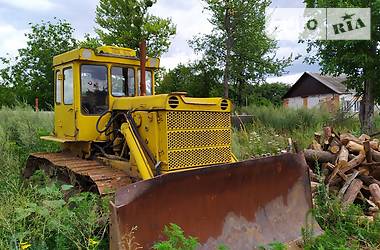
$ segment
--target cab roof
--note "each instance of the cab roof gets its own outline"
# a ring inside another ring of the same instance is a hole
[[[78,48],[61,54],[53,57],[53,67],[60,65],[79,60],[80,61],[102,62],[105,63],[125,64],[140,66],[140,60],[136,55],[136,51],[132,49],[113,46],[101,46],[95,50],[87,48]],[[160,62],[159,58],[147,58],[146,67],[151,68],[158,68]]]

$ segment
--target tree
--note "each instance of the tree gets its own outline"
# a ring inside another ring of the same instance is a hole
[[[34,105],[35,97],[39,98],[40,107],[44,109],[50,109],[54,102],[53,85],[54,79],[52,67],[53,56],[60,54],[76,47],[76,41],[73,37],[74,30],[68,22],[60,20],[55,20],[55,22],[45,22],[43,21],[39,24],[30,24],[31,32],[24,34],[27,38],[26,47],[18,50],[18,54],[14,59],[6,58],[0,58],[5,67],[0,70],[0,86],[13,94],[5,99],[0,100],[1,104],[11,104],[17,101],[26,101],[29,105]],[[9,100],[10,97],[14,100]]]
[[[170,19],[166,19],[155,16],[148,13],[148,9],[158,0],[100,0],[99,4],[96,9],[96,23],[101,27],[94,29],[104,44],[109,45],[114,45],[136,49],[138,48],[141,41],[146,40],[148,47],[148,54],[151,56],[159,56],[168,50],[170,43],[170,38],[175,34],[176,30],[175,26]]]
[[[262,105],[266,106],[268,105],[281,106],[282,104],[282,98],[286,93],[289,90],[290,86],[283,83],[264,83],[262,84],[252,85],[251,88],[250,93],[251,93],[248,98],[248,103],[250,104],[254,104],[258,106],[262,106]]]
[[[97,37],[91,37],[90,34],[86,33],[83,40],[78,42],[78,47],[81,48],[86,48],[91,49],[95,51],[96,51],[97,48],[103,45],[99,38]]]
[[[187,92],[188,96],[197,97],[201,97],[220,96],[222,93],[222,86],[219,82],[218,79],[221,73],[219,70],[201,61],[202,62],[197,62],[191,63],[187,65],[180,64],[175,68],[164,73],[162,79],[158,81],[156,89],[158,93],[165,93],[176,92],[180,91]]]
[[[211,34],[196,37],[190,43],[197,53],[202,53],[204,60],[215,62],[217,67],[223,70],[223,75],[224,97],[235,96],[238,105],[241,105],[246,94],[245,90],[249,84],[256,84],[264,81],[265,77],[270,74],[274,75],[278,75],[283,71],[284,67],[290,64],[291,58],[275,59],[275,53],[277,46],[276,42],[267,37],[265,30],[265,10],[270,4],[270,0],[204,0],[207,5],[206,9],[211,12],[210,23],[214,26]],[[233,93],[229,94],[232,89]]]
[[[380,41],[380,0],[348,0],[344,1],[336,0],[304,0],[308,7],[331,7],[348,8],[353,7],[366,8],[371,7],[371,41],[308,41],[308,49],[309,53],[315,47],[317,50],[316,54],[307,58],[307,62],[312,63],[319,62],[323,73],[335,75],[345,74],[348,78],[347,84],[349,88],[355,89],[357,93],[362,95],[359,116],[361,127],[363,133],[371,133],[374,128],[374,109],[375,99],[379,99],[380,93],[378,79],[380,79],[380,48],[378,45]]]

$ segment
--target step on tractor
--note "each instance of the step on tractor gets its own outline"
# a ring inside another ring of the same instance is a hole
[[[27,179],[37,170],[44,170],[48,175],[73,185],[81,190],[95,192],[101,195],[112,195],[110,222],[110,249],[126,249],[132,230],[135,243],[145,249],[150,249],[154,243],[164,239],[163,228],[173,222],[178,225],[189,235],[196,237],[200,243],[199,249],[216,249],[222,243],[230,249],[251,249],[274,241],[291,242],[301,237],[301,229],[315,222],[308,217],[312,205],[308,169],[303,155],[288,153],[271,157],[238,161],[232,152],[231,101],[224,98],[192,98],[181,92],[155,95],[155,71],[159,66],[159,58],[146,58],[144,50],[139,57],[135,50],[110,46],[103,46],[96,49],[78,48],[53,57],[54,83],[54,130],[52,134],[41,138],[59,143],[62,149],[59,153],[34,153],[29,156],[23,175]]]

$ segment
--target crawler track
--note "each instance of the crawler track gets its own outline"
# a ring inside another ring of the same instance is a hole
[[[99,193],[100,195],[104,195],[114,193],[117,188],[128,185],[133,182],[130,177],[123,171],[109,167],[96,160],[85,160],[68,153],[60,152],[62,153],[34,153],[29,156],[23,175],[25,178],[29,178],[38,169],[44,170],[50,177],[54,177],[65,182],[70,183],[75,186],[80,188],[85,191],[90,191]]]

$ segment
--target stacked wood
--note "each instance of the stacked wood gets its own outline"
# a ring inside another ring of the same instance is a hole
[[[330,192],[336,193],[344,206],[355,203],[364,205],[366,215],[371,217],[376,215],[380,209],[380,153],[379,140],[364,134],[357,137],[349,133],[336,134],[331,127],[324,127],[322,133],[315,133],[309,148],[304,150],[305,159],[310,164],[310,174],[312,182],[312,191],[316,190],[319,185],[325,184]],[[316,166],[319,166],[319,170],[320,176],[315,174]]]

